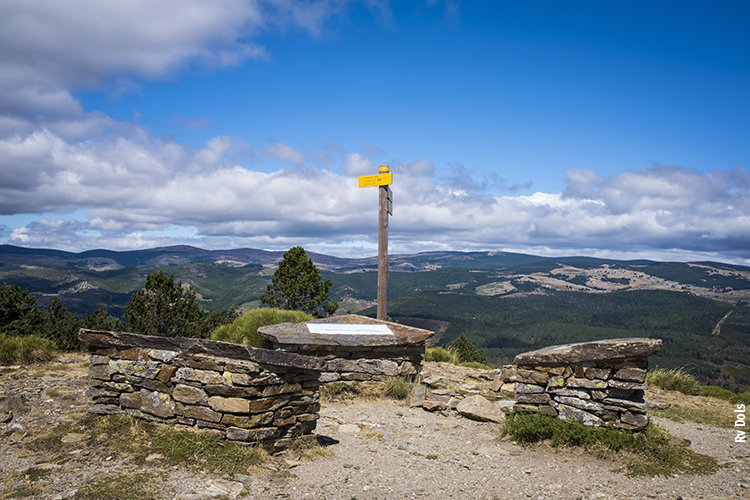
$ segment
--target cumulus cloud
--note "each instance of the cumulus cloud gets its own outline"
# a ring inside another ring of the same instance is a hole
[[[376,237],[377,189],[358,189],[351,169],[343,175],[306,167],[307,155],[277,141],[254,151],[258,159],[276,155],[276,160],[293,164],[273,172],[259,172],[228,160],[240,143],[217,136],[198,151],[146,135],[70,144],[46,129],[17,140],[0,140],[0,211],[5,214],[33,212],[63,212],[88,207],[88,220],[41,221],[10,231],[8,243],[32,246],[51,246],[81,249],[112,244],[130,248],[149,244],[184,243],[228,247],[243,245],[280,249],[299,243],[331,249],[338,243],[358,244],[367,252]],[[394,215],[390,224],[391,252],[409,252],[431,249],[516,249],[537,247],[572,251],[629,253],[663,251],[667,255],[719,255],[742,262],[750,257],[750,173],[743,167],[703,174],[685,168],[657,166],[632,171],[608,178],[589,171],[569,170],[567,187],[560,193],[537,193],[527,196],[494,196],[476,189],[459,189],[434,177],[432,164],[425,159],[395,164]],[[166,236],[170,227],[194,228],[189,235]],[[356,159],[367,161],[361,154],[349,153],[344,161]]]

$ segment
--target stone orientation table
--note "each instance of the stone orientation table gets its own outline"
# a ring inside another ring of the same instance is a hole
[[[258,328],[258,333],[265,348],[318,357],[326,361],[326,370],[321,376],[321,382],[346,381],[357,380],[361,381],[382,380],[391,376],[402,376],[415,379],[421,370],[426,342],[435,332],[357,315],[343,315],[311,321],[306,323],[285,323]]]

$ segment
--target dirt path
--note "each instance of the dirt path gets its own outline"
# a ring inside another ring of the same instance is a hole
[[[498,437],[498,425],[404,407],[402,403],[386,400],[325,403],[316,431],[332,453],[329,457],[300,461],[292,455],[280,457],[266,468],[256,469],[228,478],[196,472],[184,467],[137,466],[126,461],[106,460],[91,450],[73,445],[65,458],[51,463],[52,457],[28,451],[23,445],[63,420],[78,418],[87,408],[85,357],[73,357],[45,368],[20,369],[0,374],[0,418],[15,403],[13,420],[0,425],[0,498],[21,498],[7,495],[26,485],[35,487],[36,494],[22,498],[71,499],[79,489],[104,477],[120,476],[154,483],[149,486],[157,498],[190,500],[204,498],[315,499],[562,499],[709,499],[750,498],[750,461],[748,444],[735,444],[733,430],[659,420],[673,435],[691,440],[694,450],[716,457],[725,466],[712,476],[689,476],[629,479],[619,470],[623,465],[576,450],[557,450],[544,446],[525,449]],[[30,474],[37,469],[46,469],[46,474]]]

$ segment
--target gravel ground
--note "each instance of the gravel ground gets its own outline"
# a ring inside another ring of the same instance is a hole
[[[734,430],[655,419],[674,436],[690,440],[695,451],[716,457],[724,466],[715,475],[644,478],[628,478],[621,471],[623,464],[609,459],[600,459],[579,450],[556,450],[543,445],[525,449],[499,437],[497,425],[407,407],[389,400],[325,403],[316,431],[332,455],[307,461],[293,456],[279,456],[272,464],[229,478],[192,471],[184,467],[136,466],[127,462],[109,461],[84,447],[73,449],[66,460],[49,463],[52,457],[31,453],[23,445],[57,423],[80,416],[87,406],[85,358],[71,357],[49,371],[25,369],[0,374],[0,398],[4,398],[6,410],[10,401],[25,397],[26,409],[15,413],[12,421],[0,425],[0,498],[14,498],[11,493],[24,485],[37,486],[38,494],[23,498],[57,499],[72,498],[79,489],[104,477],[127,476],[139,481],[137,474],[152,474],[150,488],[158,498],[189,500],[205,498],[320,499],[593,499],[707,499],[750,498],[750,449],[747,444],[734,444]],[[30,471],[47,469],[38,479],[31,478]]]

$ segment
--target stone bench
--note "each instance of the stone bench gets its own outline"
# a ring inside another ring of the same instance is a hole
[[[503,367],[502,381],[515,384],[515,409],[540,411],[564,420],[581,422],[586,425],[605,426],[633,429],[644,429],[648,424],[645,402],[643,398],[646,387],[645,381],[648,367],[648,356],[657,353],[662,346],[662,341],[657,339],[628,338],[555,346],[516,355],[514,365]]]

